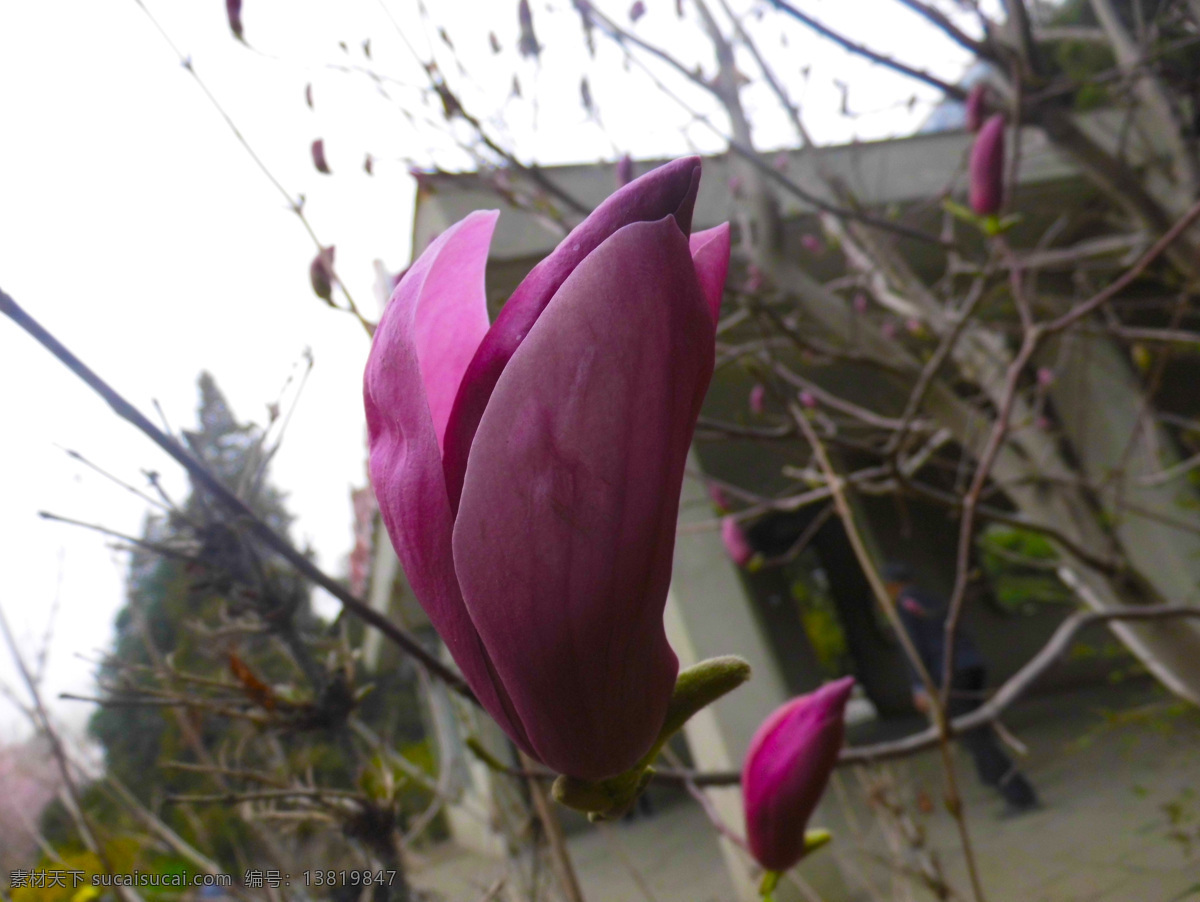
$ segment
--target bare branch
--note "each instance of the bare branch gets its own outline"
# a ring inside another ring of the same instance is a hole
[[[962,88],[944,81],[923,70],[917,69],[883,55],[836,32],[817,20],[797,9],[785,0],[767,0],[777,10],[790,16],[824,37],[832,41],[852,53],[866,58],[909,77],[936,88],[952,99],[964,101],[968,93]]]
[[[286,560],[300,573],[338,599],[347,610],[381,632],[394,643],[417,659],[455,691],[474,701],[474,696],[460,676],[423,648],[415,636],[349,593],[342,585],[327,575],[264,522],[240,499],[226,488],[205,466],[173,439],[165,434],[89,368],[26,312],[4,291],[0,290],[0,311],[28,333],[93,390],[102,397],[117,414],[140,430],[179,463],[200,486],[237,519],[248,532]]]

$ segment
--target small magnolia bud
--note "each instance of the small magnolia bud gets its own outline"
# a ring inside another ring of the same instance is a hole
[[[823,240],[818,236],[811,234],[806,234],[801,237],[801,244],[804,249],[812,254],[819,254],[823,252],[825,248]]]
[[[844,737],[844,709],[854,684],[851,676],[826,685],[817,691],[789,702],[770,715],[752,738],[744,763],[742,777],[748,844],[752,855],[768,871],[783,872],[794,866],[803,856],[828,840],[828,835],[805,836],[805,828],[823,793],[837,761]]]
[[[244,42],[243,29],[243,25],[241,16],[242,0],[226,0],[226,7],[228,22],[231,32],[237,40]]]
[[[998,212],[1002,204],[1005,150],[1005,123],[1003,115],[995,114],[980,129],[971,152],[969,167],[969,187],[970,205],[978,216],[989,216]]]
[[[816,397],[812,392],[805,390],[800,393],[799,398],[801,405],[807,409],[812,410],[818,408],[818,401]]]
[[[965,103],[966,123],[967,129],[973,133],[979,131],[984,122],[985,104],[985,96],[986,90],[983,82],[979,82],[971,87]]]
[[[519,52],[522,57],[527,57],[531,56],[538,57],[542,48],[538,42],[533,27],[532,14],[528,0],[519,0],[518,9],[519,29],[520,33],[518,47]]]
[[[629,13],[630,21],[636,23],[646,12],[646,7],[643,0],[636,0],[630,8]]]
[[[315,108],[314,107],[312,84],[308,82],[305,87],[305,99],[306,105],[311,109]]]
[[[755,264],[750,263],[747,268],[747,279],[743,286],[743,291],[750,293],[758,291],[763,286],[763,277],[761,269]]]
[[[762,414],[764,409],[766,391],[765,386],[760,383],[753,386],[749,395],[749,408],[756,414]]]
[[[707,488],[709,497],[717,511],[722,514],[727,513],[730,509],[729,501],[727,495],[721,487],[715,483],[709,483]]]
[[[729,557],[738,567],[747,567],[755,556],[755,551],[749,542],[741,525],[733,515],[722,517],[721,524],[721,537]]]
[[[326,159],[323,139],[318,139],[312,142],[311,149],[312,161],[317,171],[323,174],[332,174]]]
[[[1052,368],[1046,367],[1040,367],[1037,371],[1037,381],[1038,385],[1044,388],[1050,386],[1055,380],[1055,374]]]
[[[329,246],[320,250],[310,265],[310,280],[314,293],[320,298],[328,303],[332,303],[332,288],[335,277],[334,272],[334,262],[335,246]]]

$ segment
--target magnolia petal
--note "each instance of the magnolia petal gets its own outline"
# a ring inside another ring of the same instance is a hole
[[[513,356],[491,396],[474,441],[454,533],[454,558],[467,606],[541,762],[565,775],[598,780],[631,767],[657,737],[676,677],[678,662],[666,639],[662,619],[669,582],[683,469],[695,422],[695,395],[702,395],[713,371],[713,327],[708,304],[693,268],[686,238],[671,216],[622,228],[576,267]]]
[[[844,709],[854,684],[853,678],[846,677],[783,705],[767,718],[753,737],[743,765],[742,781],[748,844],[755,859],[767,870],[786,872],[805,855],[805,828],[823,793],[844,741]]]
[[[731,232],[729,222],[719,226],[691,235],[688,241],[699,281],[709,304],[714,326],[719,318],[719,313],[730,261],[731,241]]]
[[[443,446],[446,427],[462,378],[490,326],[486,305],[485,274],[489,247],[499,211],[474,211],[459,223],[453,242],[439,251],[438,262],[427,275],[416,312],[413,335],[417,350],[426,397],[438,439],[439,449]]]
[[[525,736],[518,720],[512,717],[462,599],[453,564],[451,542],[453,524],[439,454],[436,427],[424,386],[440,371],[453,372],[454,357],[444,353],[439,329],[455,318],[421,313],[424,305],[438,302],[457,307],[459,300],[446,294],[461,277],[457,269],[470,265],[466,255],[485,253],[495,215],[478,213],[446,230],[415,262],[400,282],[378,325],[365,373],[364,394],[370,448],[369,471],[383,521],[413,590],[479,700],[493,717],[521,744]]]
[[[700,176],[700,159],[692,157],[671,162],[642,176],[611,195],[530,272],[505,305],[481,345],[463,379],[446,434],[444,449],[445,470],[452,507],[456,510],[473,438],[492,392],[507,363],[564,281],[584,259],[618,230],[634,222],[655,221],[672,214],[685,236],[690,230],[692,214]]]

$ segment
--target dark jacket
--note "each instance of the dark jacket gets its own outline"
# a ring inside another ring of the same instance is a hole
[[[936,682],[943,682],[942,669],[945,651],[945,629],[948,610],[944,600],[913,586],[907,586],[899,593],[897,607],[901,621],[925,667]],[[985,662],[970,636],[965,631],[960,620],[956,635],[954,669],[956,674],[971,669],[985,667]],[[913,688],[924,688],[913,667],[906,657]]]

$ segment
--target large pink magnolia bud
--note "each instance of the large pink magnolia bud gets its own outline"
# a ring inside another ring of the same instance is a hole
[[[815,692],[795,699],[780,707],[765,720],[752,739],[743,767],[742,780],[748,845],[755,859],[768,871],[783,872],[794,866],[805,854],[805,828],[826,787],[844,740],[844,709],[854,684],[853,677],[846,677],[824,686]]]
[[[987,119],[979,131],[971,152],[969,164],[969,192],[970,204],[975,213],[981,216],[993,215],[998,212],[1002,204],[1005,154],[1005,120],[1001,114],[995,114]]]
[[[714,364],[715,327],[731,249],[728,224],[689,237],[701,162],[694,157],[670,163],[635,180],[605,201],[527,276],[489,327],[483,279],[496,211],[476,211],[441,234],[409,269],[382,316],[367,365],[364,390],[370,445],[370,473],[386,527],[413,589],[480,702],[519,747],[561,774],[593,781],[627,771],[648,750],[662,728],[679,666],[662,626],[685,460]]]

